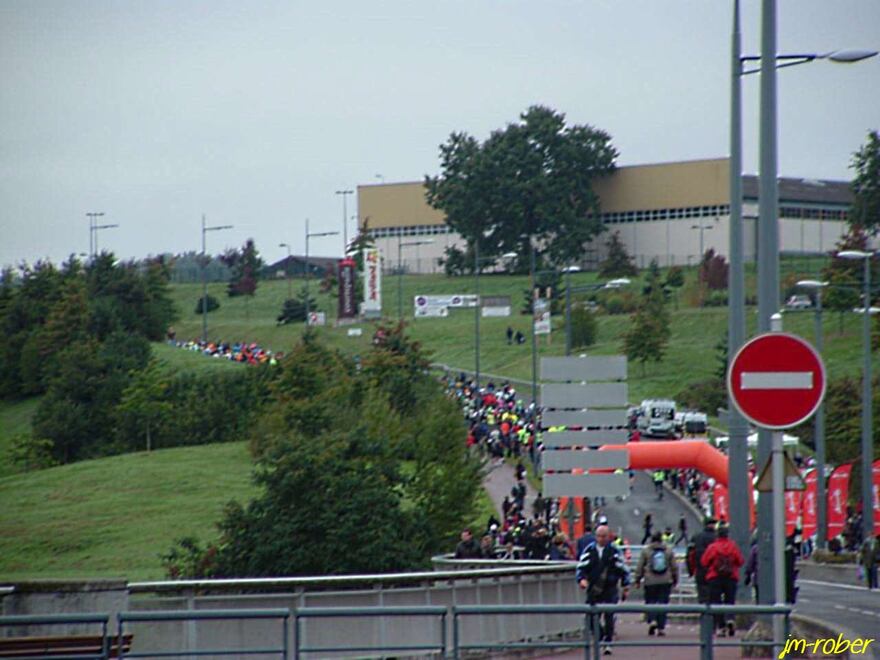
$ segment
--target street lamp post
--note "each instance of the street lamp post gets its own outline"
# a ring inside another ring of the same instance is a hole
[[[285,242],[279,243],[279,247],[286,247],[287,251],[287,260],[285,263],[285,271],[287,283],[287,300],[290,300],[292,297],[291,287],[290,270],[291,252],[291,248],[289,244]]]
[[[206,233],[210,231],[218,231],[232,228],[232,225],[206,226],[206,219],[205,214],[202,214],[201,233],[202,261],[202,274],[203,294],[201,307],[202,315],[202,342],[207,343],[207,280]]]
[[[480,286],[480,263],[488,261],[493,261],[497,258],[493,257],[480,258],[479,253],[479,240],[475,240],[475,259],[474,263],[475,281],[476,300],[475,309],[475,387],[479,390],[480,376],[480,325],[481,309]],[[518,255],[514,252],[509,252],[500,256],[505,259],[514,258]]]
[[[864,352],[862,394],[861,445],[862,477],[862,523],[863,539],[868,540],[873,537],[874,521],[872,482],[872,464],[873,460],[872,429],[871,364],[871,334],[870,330],[871,302],[871,258],[875,255],[872,251],[846,250],[838,253],[838,257],[848,259],[862,259],[864,266],[863,312],[863,348]]]
[[[826,457],[825,434],[824,402],[820,402],[814,417],[814,444],[816,452],[817,488],[817,548],[822,549],[826,548],[827,538],[827,512],[825,470]],[[824,281],[810,280],[801,280],[796,283],[797,286],[815,290],[816,302],[814,315],[815,319],[815,348],[820,357],[823,350],[822,297],[823,288],[830,284]]]
[[[353,190],[337,190],[334,194],[342,196],[343,202],[343,236],[344,240],[343,257],[347,257],[348,251],[347,226],[348,221],[347,206],[346,200],[348,195],[353,194]]]
[[[96,254],[95,243],[95,227],[97,224],[97,218],[105,216],[104,212],[87,212],[86,215],[89,219],[89,257],[91,258]]]
[[[851,50],[817,54],[776,55],[776,0],[762,0],[762,52],[767,56],[743,56],[740,49],[739,1],[735,0],[732,32],[730,158],[730,249],[728,339],[728,365],[743,343],[745,334],[742,204],[741,79],[744,75],[761,72],[760,178],[759,183],[760,214],[756,227],[756,240],[758,247],[758,332],[770,331],[770,318],[778,308],[778,230],[777,226],[778,192],[776,177],[776,69],[823,59],[841,63],[851,63],[874,56],[876,52]],[[742,549],[748,548],[749,522],[747,451],[745,441],[747,430],[745,420],[729,402],[730,468],[730,517],[733,538]],[[762,497],[758,502],[759,563],[768,568],[759,574],[761,601],[768,604],[774,600],[776,581],[771,529],[773,516],[770,498]],[[772,437],[768,431],[759,431],[758,461],[760,465],[770,458]],[[761,62],[761,69],[743,70],[743,63],[757,61]]]
[[[310,306],[309,291],[310,268],[309,257],[309,244],[310,238],[338,235],[339,231],[323,232],[319,232],[309,233],[309,219],[306,217],[305,226],[305,323],[307,327],[309,323]]]
[[[532,369],[531,379],[532,397],[532,401],[536,411],[537,407],[537,343],[535,330],[536,274],[536,259],[535,250],[531,235],[529,235],[530,270],[531,322],[531,335]]]
[[[406,242],[401,243],[401,239],[399,235],[398,240],[398,260],[397,264],[398,278],[398,319],[402,321],[403,313],[402,290],[402,274],[403,270],[402,263],[402,247],[420,246],[433,243],[433,239],[429,239]]]

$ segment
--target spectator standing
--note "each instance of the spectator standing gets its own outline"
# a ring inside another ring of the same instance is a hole
[[[709,588],[706,575],[708,573],[702,563],[702,559],[704,554],[710,545],[716,540],[715,527],[715,521],[711,517],[707,517],[704,522],[704,529],[693,539],[693,548],[689,551],[688,562],[689,572],[694,575],[697,588],[697,592],[698,602],[704,604],[709,602]]]
[[[455,553],[455,559],[478,559],[482,558],[482,551],[480,546],[473,537],[470,528],[465,528],[461,533],[461,539],[456,548]]]
[[[734,605],[739,577],[739,569],[744,565],[744,559],[736,544],[729,539],[729,530],[725,525],[718,528],[716,540],[711,543],[704,553],[700,562],[707,572],[706,577],[709,584],[710,603]],[[735,625],[733,619],[725,620],[724,614],[717,614],[715,618],[715,628],[722,637],[726,631],[731,638],[735,633]]]
[[[871,590],[878,587],[878,564],[880,564],[880,534],[875,538],[869,538],[864,541],[860,549],[859,558],[859,562],[864,572],[866,581],[867,589]]]
[[[622,595],[626,598],[630,581],[629,571],[624,560],[623,553],[611,543],[610,531],[607,525],[600,525],[596,531],[596,541],[588,546],[580,557],[576,572],[576,578],[580,588],[586,590],[586,603],[591,604],[606,603],[613,604],[619,601],[621,593],[618,586],[622,586]],[[611,654],[610,644],[614,639],[614,614],[608,611],[602,615],[603,621],[600,627],[600,640],[604,647],[603,651],[606,656]],[[594,623],[591,616],[590,625],[591,631]]]
[[[577,540],[576,549],[576,559],[580,558],[586,548],[591,544],[595,543],[596,539],[595,535],[593,533],[593,528],[591,524],[587,523],[584,527],[584,534]]]
[[[635,583],[637,587],[644,580],[644,595],[646,604],[669,604],[672,588],[679,582],[678,568],[671,548],[663,542],[660,532],[654,532],[650,540],[650,544],[642,550],[635,576]],[[667,616],[665,612],[648,614],[647,619],[649,626],[648,631],[649,635],[664,636]]]

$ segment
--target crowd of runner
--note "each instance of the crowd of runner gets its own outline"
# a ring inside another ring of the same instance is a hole
[[[284,357],[282,352],[275,353],[253,342],[204,341],[196,339],[183,342],[169,337],[168,342],[172,346],[199,353],[208,357],[226,359],[235,362],[254,365],[261,364],[268,364],[275,365]]]

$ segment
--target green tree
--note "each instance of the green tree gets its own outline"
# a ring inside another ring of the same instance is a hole
[[[661,362],[668,346],[671,333],[669,314],[666,308],[666,301],[659,270],[655,260],[649,269],[640,304],[632,318],[630,327],[624,336],[623,349],[629,359],[641,363],[644,375],[647,362]]]
[[[604,278],[608,278],[634,276],[638,274],[638,270],[621,239],[619,232],[613,232],[606,243],[606,247],[608,251],[606,259],[600,264],[599,277]]]
[[[233,297],[242,295],[250,297],[254,296],[257,286],[257,278],[264,266],[263,262],[256,249],[253,239],[248,239],[240,251],[230,251],[223,258],[231,270],[231,278],[227,287],[228,296]]]
[[[426,198],[429,204],[445,214],[447,223],[471,245],[479,239],[481,256],[498,256],[511,250],[525,256],[517,265],[521,273],[527,266],[530,238],[548,253],[553,263],[569,263],[581,256],[583,244],[604,230],[599,215],[599,198],[591,187],[594,180],[612,173],[617,154],[607,133],[587,125],[566,125],[563,114],[542,106],[533,106],[520,116],[520,121],[493,132],[483,143],[464,133],[453,133],[440,148],[441,175],[425,178]]]
[[[598,332],[598,325],[595,316],[589,308],[582,302],[572,305],[571,314],[571,344],[573,348],[579,348],[591,346],[595,343]]]
[[[823,296],[823,307],[838,313],[839,325],[839,333],[843,333],[843,316],[854,308],[860,306],[861,296],[863,287],[864,267],[861,261],[839,258],[834,256],[838,252],[846,250],[867,250],[869,246],[869,238],[866,232],[860,227],[851,225],[846,233],[841,238],[836,245],[829,264],[823,269],[823,277],[829,284]],[[872,263],[872,282],[880,273],[877,264]]]
[[[854,201],[849,217],[849,223],[863,228],[875,236],[880,229],[880,135],[875,129],[868,133],[867,141],[853,156],[851,168],[855,170],[855,176],[852,182],[851,187],[854,194]]]
[[[143,370],[136,372],[122,394],[116,410],[120,435],[122,444],[133,449],[139,445],[133,441],[139,434],[145,441],[145,448],[148,453],[153,447],[153,438],[157,431],[168,423],[173,409],[172,403],[167,400],[168,384],[167,369],[153,358]]]
[[[280,325],[297,322],[305,322],[306,318],[306,298],[307,296],[305,287],[302,287],[300,291],[295,298],[284,301],[281,311],[276,320],[277,324]],[[316,299],[308,293],[309,311],[319,311],[319,307]]]

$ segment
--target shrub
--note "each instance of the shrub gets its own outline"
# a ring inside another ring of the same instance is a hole
[[[598,329],[597,322],[593,313],[586,307],[579,305],[571,309],[571,343],[572,347],[587,347],[595,343]]]
[[[11,441],[10,450],[11,460],[17,469],[24,472],[43,469],[55,466],[57,462],[52,455],[53,441],[46,439],[38,439],[27,433],[21,433],[14,436]]]
[[[703,301],[703,305],[706,307],[722,307],[728,305],[728,296],[726,290],[713,290],[708,292]]]
[[[209,313],[219,308],[220,304],[218,300],[212,295],[208,294],[207,297],[207,312]],[[197,314],[202,314],[204,303],[205,297],[200,297],[197,302],[194,313]]]

